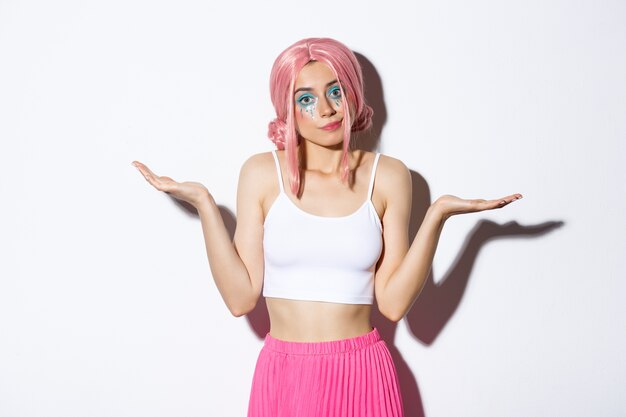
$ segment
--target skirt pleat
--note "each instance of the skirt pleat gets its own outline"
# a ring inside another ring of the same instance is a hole
[[[247,417],[400,417],[404,416],[397,372],[387,346],[375,327],[367,334],[353,338],[324,342],[289,342],[273,338],[268,333],[258,358],[253,377]]]

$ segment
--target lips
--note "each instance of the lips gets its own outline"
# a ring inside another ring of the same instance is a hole
[[[342,122],[343,121],[339,121],[335,122],[332,122],[320,128],[323,130],[329,131],[333,131],[337,129],[341,126]]]

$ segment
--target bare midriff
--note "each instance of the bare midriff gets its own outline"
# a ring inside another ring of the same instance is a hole
[[[266,303],[270,319],[270,335],[276,339],[299,342],[317,342],[344,339],[363,335],[371,331],[370,317],[372,306],[364,304],[347,304],[313,301],[305,301],[266,297]]]

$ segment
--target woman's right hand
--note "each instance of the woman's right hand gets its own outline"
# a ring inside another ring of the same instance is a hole
[[[205,186],[197,182],[184,182],[180,183],[175,181],[171,178],[166,176],[158,176],[151,171],[147,166],[138,161],[131,162],[140,172],[148,182],[158,190],[169,194],[175,198],[186,202],[192,205],[197,209],[199,205],[211,198],[209,191]]]

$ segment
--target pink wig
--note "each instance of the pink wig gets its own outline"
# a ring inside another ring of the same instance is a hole
[[[347,103],[347,110],[344,115],[344,134],[342,164],[342,178],[345,182],[349,175],[348,154],[350,139],[350,132],[364,130],[370,127],[373,110],[364,101],[362,70],[353,52],[340,42],[329,38],[308,38],[299,41],[289,47],[278,56],[273,65],[270,77],[270,90],[271,98],[277,117],[269,123],[268,136],[278,148],[286,150],[288,171],[291,191],[296,195],[300,195],[300,168],[297,149],[299,141],[294,114],[294,89],[295,81],[301,69],[311,61],[319,61],[329,66],[338,81],[342,96]]]

